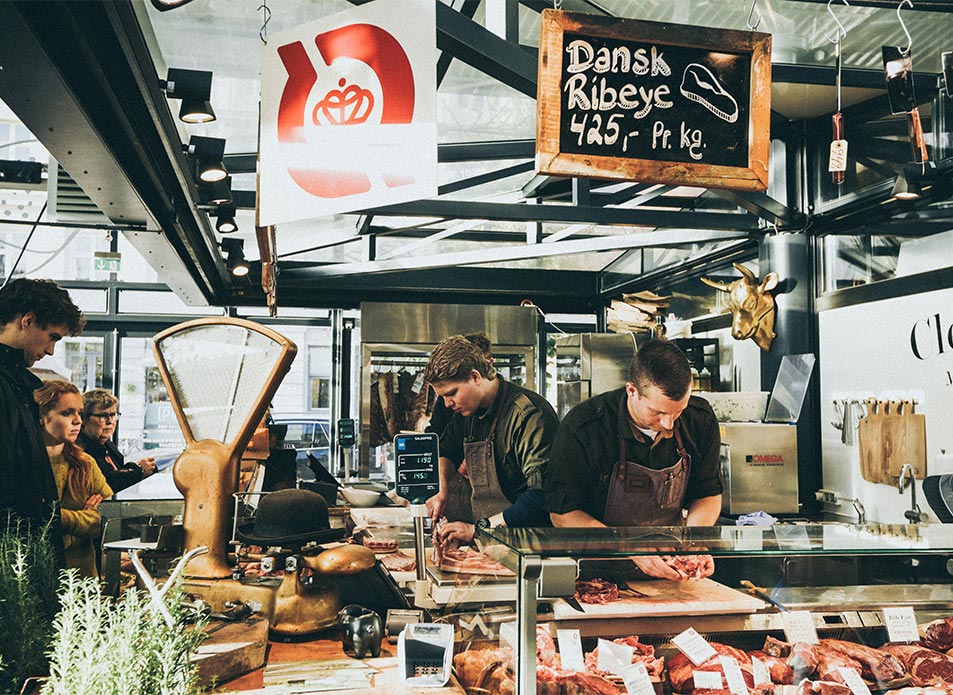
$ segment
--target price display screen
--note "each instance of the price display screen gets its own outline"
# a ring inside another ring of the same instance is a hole
[[[346,448],[354,446],[355,442],[355,421],[352,419],[339,419],[337,423],[338,427],[337,431],[338,437],[338,442],[341,447]]]
[[[424,434],[399,434],[394,439],[396,466],[396,494],[414,504],[422,504],[439,491],[439,472],[438,467],[439,455],[437,434],[432,433]]]

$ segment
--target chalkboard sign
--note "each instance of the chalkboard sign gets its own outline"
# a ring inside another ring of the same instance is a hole
[[[439,491],[439,474],[438,464],[439,456],[437,435],[433,433],[424,434],[399,434],[394,439],[396,466],[396,495],[406,499],[412,504],[422,504]]]
[[[537,128],[537,164],[541,173],[633,180],[649,183],[679,184],[743,190],[766,190],[768,181],[770,101],[771,35],[612,18],[547,9],[542,13],[539,64]]]

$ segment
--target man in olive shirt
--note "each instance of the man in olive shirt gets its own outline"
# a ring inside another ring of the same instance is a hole
[[[719,425],[708,402],[691,395],[692,375],[688,360],[675,344],[655,339],[644,344],[633,357],[625,387],[588,399],[571,410],[560,424],[551,452],[545,486],[546,501],[554,526],[640,526],[713,525],[721,512],[720,447]],[[660,557],[642,556],[631,559],[644,573],[656,577],[677,580],[687,578]],[[702,576],[710,575],[714,568],[710,556],[700,556]]]
[[[429,512],[434,520],[445,514],[453,522],[442,527],[442,540],[470,541],[473,537],[475,524],[481,527],[550,525],[543,501],[542,484],[544,469],[557,428],[557,417],[552,407],[541,395],[506,381],[497,374],[483,351],[462,336],[453,336],[441,342],[433,352],[424,373],[424,378],[454,414],[440,439],[440,492],[428,501]],[[469,479],[472,490],[470,504],[459,508],[451,508],[447,482],[455,470]]]

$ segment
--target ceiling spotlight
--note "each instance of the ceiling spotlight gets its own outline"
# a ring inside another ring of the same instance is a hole
[[[212,182],[224,179],[228,174],[223,162],[225,143],[224,139],[195,136],[191,136],[187,152],[195,157],[197,174],[201,181]]]
[[[166,11],[177,8],[191,2],[191,0],[151,0],[153,7],[160,11]]]
[[[222,180],[207,183],[205,182],[200,182],[198,187],[200,199],[200,205],[211,206],[221,206],[231,204],[233,200],[231,189],[232,178],[227,176]]]
[[[160,86],[165,90],[168,97],[182,100],[178,118],[187,123],[206,123],[216,120],[216,116],[209,101],[212,77],[212,72],[169,68],[166,81],[160,80]]]
[[[220,245],[222,249],[226,254],[226,265],[230,273],[236,277],[245,277],[250,271],[250,265],[244,256],[243,249],[244,240],[236,238],[226,238],[221,241]]]
[[[219,207],[216,214],[217,219],[216,226],[216,230],[222,234],[227,234],[235,232],[238,228],[235,219],[236,209],[234,204],[224,205]]]
[[[899,174],[891,194],[892,198],[902,201],[907,201],[916,200],[920,198],[922,194],[921,188],[918,182],[910,179],[904,174]]]

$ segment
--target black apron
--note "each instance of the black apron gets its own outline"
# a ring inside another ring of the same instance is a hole
[[[688,485],[688,479],[691,468],[691,456],[685,449],[680,431],[680,424],[676,422],[674,431],[679,459],[672,465],[657,471],[626,460],[624,436],[619,435],[619,459],[612,471],[603,522],[609,526],[683,526],[682,504]],[[633,429],[636,438],[641,438],[641,433]]]
[[[487,440],[472,442],[464,442],[464,460],[466,464],[471,492],[470,498],[467,502],[470,517],[469,522],[500,513],[512,504],[502,491],[497,473],[494,449],[495,436],[499,418],[507,395],[508,383],[504,381],[501,384],[502,393],[497,398],[500,408],[493,420]]]

